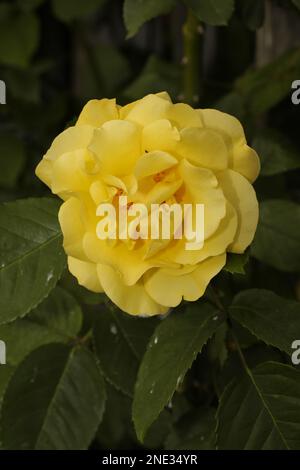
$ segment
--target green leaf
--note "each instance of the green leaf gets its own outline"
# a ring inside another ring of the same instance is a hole
[[[163,448],[166,440],[171,430],[172,424],[172,416],[169,409],[162,410],[162,412],[150,427],[147,432],[143,443],[144,447],[152,449]]]
[[[13,11],[13,5],[6,3],[0,3],[0,20],[1,22],[5,20],[6,21],[11,15],[12,17]]]
[[[185,0],[185,2],[194,12],[199,20],[211,25],[226,25],[231,17],[233,13],[234,9],[234,0],[207,0],[203,1],[199,0]]]
[[[15,368],[7,364],[4,365],[6,366],[0,366],[0,416],[1,414],[2,404],[4,395],[9,382],[12,376],[15,369]],[[3,444],[4,443],[0,442],[0,450],[4,449],[3,448]],[[0,422],[0,430],[1,428],[1,420]],[[0,432],[1,434],[1,429]]]
[[[228,253],[227,257],[226,264],[223,269],[233,274],[236,273],[241,274],[245,274],[245,270],[244,268],[247,263],[248,263],[249,257],[249,252],[247,251],[246,253],[240,254]]]
[[[265,4],[264,0],[241,0],[239,4],[241,12],[242,19],[244,24],[252,31],[254,31],[262,26],[264,21],[265,13]]]
[[[38,45],[40,28],[38,19],[33,12],[20,15],[15,15],[2,21],[0,25],[0,63],[13,66],[26,67],[29,63]]]
[[[106,407],[103,419],[97,433],[97,440],[102,448],[110,449],[135,448],[138,444],[132,421],[132,399],[125,395],[114,387],[106,383],[107,395]],[[172,414],[166,409],[153,424],[147,433],[144,444],[148,448],[162,448],[165,440],[170,431]]]
[[[54,13],[58,19],[64,22],[70,22],[74,20],[79,19],[95,12],[99,8],[103,6],[106,0],[52,0],[52,6]]]
[[[138,31],[141,26],[147,21],[151,19],[160,15],[167,14],[176,4],[177,0],[159,0],[161,1],[153,0],[125,0],[124,5],[124,19],[125,23],[128,33],[128,37],[134,36]]]
[[[16,68],[7,68],[3,70],[2,77],[7,84],[9,84],[9,89],[10,99],[12,98],[18,102],[18,106],[20,106],[20,102],[31,103],[38,103],[41,96],[41,75],[52,68],[53,66],[50,60],[42,60],[34,62],[36,63],[29,68],[24,69]],[[51,107],[47,107],[47,116],[43,116],[44,119],[51,118],[51,109],[55,105],[51,102]],[[30,127],[30,120],[28,123],[28,114],[26,114],[27,120],[26,118],[27,127]],[[41,125],[41,118],[40,111],[36,111],[40,118],[39,123]],[[25,125],[23,121],[25,118],[22,119],[22,124]],[[25,89],[27,93],[23,93]],[[26,107],[23,111],[26,112]],[[58,111],[57,106],[56,109]]]
[[[210,362],[215,364],[212,364],[212,367],[216,367],[216,365],[220,368],[223,367],[228,357],[227,340],[228,327],[226,323],[222,323],[216,331],[214,335],[211,339],[208,344],[208,355]]]
[[[227,386],[220,400],[218,412],[218,449],[251,450],[267,450],[300,449],[300,372],[289,366],[273,362],[268,362],[259,365],[252,371],[248,370],[248,374],[241,380],[235,380]]]
[[[39,77],[35,74],[32,68],[28,69],[7,68],[4,72],[3,76],[5,83],[9,83],[9,90],[11,98],[20,102],[35,103],[39,102],[41,90]],[[24,93],[24,89],[26,89],[26,93]],[[21,143],[19,140],[19,146]]]
[[[103,311],[98,312],[95,322],[94,331],[94,339],[96,352],[99,359],[101,369],[107,380],[116,388],[124,393],[128,396],[132,396],[137,373],[140,360],[146,348],[147,343],[157,324],[157,320],[153,318],[136,318],[123,313],[113,308],[106,310],[103,307]]]
[[[288,300],[281,297],[270,291],[262,289],[250,289],[241,292],[235,296],[234,300],[229,310],[231,316],[237,321],[266,343],[280,349],[288,354],[292,353],[291,345],[295,338],[300,338],[300,303],[295,301]],[[282,324],[284,318],[284,329]]]
[[[287,52],[271,63],[258,69],[247,71],[245,75],[237,80],[235,87],[236,91],[241,94],[246,102],[248,110],[254,114],[264,113],[276,105],[289,95],[291,90],[291,84],[295,78],[300,75],[300,48]]]
[[[95,59],[98,64],[99,70],[102,78],[104,91],[108,95],[113,96],[121,85],[128,81],[131,73],[131,66],[125,55],[121,51],[115,47],[111,47],[107,45],[100,46],[98,43],[95,49],[94,48]]]
[[[6,388],[14,370],[14,367],[11,366],[7,364],[4,366],[0,366],[0,406],[2,405],[2,401]],[[1,444],[0,446],[1,448]]]
[[[215,410],[212,408],[206,408],[200,408],[194,409],[183,415],[172,430],[166,442],[166,448],[172,450],[215,450],[215,443],[216,439],[215,432],[216,423],[215,416]]]
[[[106,396],[104,382],[94,357],[89,351],[82,347],[73,348],[60,344],[51,344],[40,348],[32,352],[17,368],[9,383],[3,399],[1,434],[4,448],[13,450],[28,449],[68,450],[87,449],[96,432],[104,411]]]
[[[67,270],[65,270],[60,280],[59,284],[70,293],[71,293],[74,298],[81,304],[90,305],[101,305],[108,299],[104,293],[97,293],[90,291],[86,288],[78,284],[77,279]]]
[[[120,52],[117,48],[106,45],[101,45],[97,43],[96,46],[92,44],[88,46],[89,52],[84,54],[82,58],[82,66],[78,72],[78,87],[81,97],[85,99],[90,99],[98,95],[100,89],[100,93],[107,97],[115,97],[120,87],[127,82],[131,72],[130,65],[125,55]],[[95,74],[95,66],[97,69],[97,74]]]
[[[300,206],[292,201],[275,199],[265,201],[260,204],[260,215],[259,222],[254,241],[251,248],[251,254],[259,260],[273,267],[283,271],[291,272],[300,270]]]
[[[21,141],[16,137],[12,135],[8,134],[0,133],[0,163],[1,167],[0,180],[0,185],[4,188],[12,188],[15,186],[18,179],[24,167],[25,159],[25,150],[23,145]]]
[[[226,113],[231,114],[239,119],[244,122],[246,113],[244,102],[242,96],[234,91],[223,96],[214,103],[214,108]]]
[[[97,440],[102,449],[111,449],[132,448],[132,442],[136,441],[131,416],[131,408],[132,402],[130,398],[117,390],[108,383],[106,383],[107,397],[105,412],[99,428],[97,432]]]
[[[26,11],[26,12],[31,11],[39,7],[45,0],[17,0],[18,6],[21,10]]]
[[[27,354],[40,346],[54,342],[69,342],[75,339],[80,330],[82,323],[82,313],[80,307],[72,296],[66,291],[58,287],[52,290],[47,298],[34,310],[24,318],[4,325],[0,325],[0,338],[7,344],[7,363],[14,365],[18,364]]]
[[[252,143],[252,147],[254,147],[260,157],[261,165],[261,170],[260,175],[265,176],[273,175],[300,168],[300,159],[298,149],[294,147],[284,134],[277,131],[269,130],[256,136]]]
[[[139,75],[123,92],[127,100],[137,100],[149,93],[157,93],[163,90],[168,90],[168,91],[172,97],[176,97],[179,91],[178,84],[180,80],[180,70],[178,66],[168,62],[161,60],[155,56],[150,56],[145,66]]]
[[[8,322],[24,315],[37,305],[53,289],[65,266],[65,256],[62,246],[62,237],[57,218],[59,204],[57,200],[44,198],[35,198],[0,204],[0,323]]]
[[[150,341],[140,367],[136,384],[133,408],[133,418],[138,438],[143,441],[146,431],[172,397],[178,385],[182,380],[197,355],[201,350],[203,346],[223,321],[221,313],[208,304],[189,306],[184,313],[173,313],[159,324]]]
[[[300,8],[300,0],[292,0],[292,2],[299,10]]]

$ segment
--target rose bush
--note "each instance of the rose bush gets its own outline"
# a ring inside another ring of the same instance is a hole
[[[184,300],[194,301],[203,295],[209,282],[226,265],[226,252],[243,253],[253,239],[258,220],[258,204],[252,184],[259,172],[259,160],[256,152],[247,145],[243,129],[239,121],[230,115],[211,109],[195,110],[185,103],[173,104],[166,93],[158,93],[121,107],[113,100],[106,99],[89,101],[83,109],[75,126],[68,128],[57,137],[37,167],[36,174],[57,195],[64,200],[59,212],[59,219],[64,238],[64,248],[68,256],[69,271],[77,278],[79,283],[94,292],[104,292],[121,310],[134,315],[152,315],[164,313]],[[103,201],[116,205],[120,195],[126,195],[129,202],[142,202],[146,205],[177,202],[181,203],[204,204],[205,215],[203,248],[195,251],[186,250],[186,240],[100,240],[96,234],[97,219],[96,208]]]

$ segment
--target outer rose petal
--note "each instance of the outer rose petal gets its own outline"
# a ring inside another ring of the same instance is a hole
[[[114,120],[119,118],[119,114],[115,99],[104,99],[98,100],[94,99],[89,101],[82,110],[76,123],[76,126],[88,125],[96,127],[100,127],[103,123],[110,120]]]
[[[88,174],[83,170],[84,166],[84,162],[88,153],[86,150],[76,150],[76,151],[65,153],[59,156],[52,164],[52,192],[55,194],[62,194],[67,192],[71,192],[75,193],[79,191],[87,191],[94,178]]]
[[[35,171],[36,176],[43,182],[51,189],[52,181],[53,168],[52,162],[43,158],[39,163],[36,168]]]
[[[124,116],[124,112],[120,111],[122,118],[136,123],[142,126],[146,126],[154,121],[161,119],[166,119],[168,111],[173,105],[169,101],[154,94],[150,94],[135,103],[135,105],[131,108],[126,116]]]
[[[79,284],[85,287],[91,291],[98,293],[103,292],[103,289],[100,283],[97,271],[97,267],[96,264],[79,260],[79,259],[69,256],[68,259],[68,267],[71,274],[77,278]]]
[[[205,127],[218,131],[225,139],[231,152],[231,158],[230,167],[244,176],[251,182],[255,181],[260,171],[260,165],[258,157],[255,151],[247,146],[244,131],[242,126],[238,119],[230,115],[214,109],[203,109],[201,112],[203,116]]]
[[[170,102],[171,104],[172,102],[171,98],[168,92],[164,91],[160,92],[159,92],[155,94],[157,96]]]
[[[145,97],[132,102],[124,106],[119,108],[119,111],[120,119],[127,119],[127,117],[129,113],[136,105],[140,103],[142,99],[144,99],[148,96],[155,96],[159,98],[163,99],[169,102],[169,103],[173,103],[168,93],[164,91],[165,92],[158,92],[160,93],[146,95]]]
[[[247,145],[246,144],[234,149],[232,170],[238,172],[247,178],[250,182],[254,182],[258,176],[260,169],[260,161],[258,156],[255,150]]]
[[[178,103],[173,105],[167,109],[167,118],[172,122],[179,128],[182,129],[186,127],[203,127],[203,123],[202,116],[194,109],[190,106],[186,104],[182,103]]]
[[[83,241],[83,247],[86,255],[90,261],[111,266],[120,276],[124,285],[131,286],[135,284],[142,276],[146,271],[153,267],[167,265],[154,257],[150,259],[144,259],[147,252],[147,245],[133,250],[129,250],[125,243],[119,243],[115,245],[111,245],[104,240],[100,240],[94,233],[85,233]],[[174,266],[174,262],[170,262],[169,265]]]
[[[84,253],[82,243],[85,232],[85,225],[82,219],[81,214],[82,203],[76,197],[72,197],[61,205],[58,216],[60,225],[63,233],[64,238],[63,245],[65,252],[69,255],[84,260],[88,259]]]
[[[230,140],[232,144],[241,144],[245,143],[245,136],[243,128],[241,124],[238,119],[233,116],[215,109],[201,109],[201,113],[203,117],[204,125],[207,128],[214,129],[219,132],[225,136]]]
[[[238,215],[238,227],[234,241],[229,247],[229,251],[236,253],[243,253],[253,240],[257,225],[259,212],[258,208],[258,204],[255,192],[252,186],[245,177],[232,170],[228,170],[219,173],[218,178],[222,187],[226,197],[236,210]]]
[[[187,159],[192,164],[212,169],[213,170],[221,170],[227,168],[228,162],[228,151],[224,141],[221,136],[217,132],[205,129],[201,129],[192,127],[182,129],[181,134],[181,140],[177,147],[177,151],[179,155]]]
[[[145,316],[149,316],[161,314],[165,314],[169,309],[160,305],[151,298],[146,291],[143,284],[143,280],[138,281],[137,283],[129,287],[123,283],[121,278],[114,269],[108,266],[99,264],[97,267],[100,282],[103,287],[104,291],[113,302],[122,310],[133,315]]]
[[[219,256],[212,257],[195,266],[188,266],[178,269],[173,270],[161,268],[156,269],[146,274],[144,284],[147,292],[154,300],[162,305],[170,307],[176,307],[180,303],[182,299],[190,301],[195,301],[203,295],[207,286],[210,281],[223,267],[226,261],[226,253]]]
[[[57,136],[54,140],[51,146],[47,152],[44,156],[45,159],[50,160],[55,160],[61,155],[65,153],[69,153],[76,150],[82,149],[86,149],[92,138],[95,129],[91,126],[84,125],[86,126],[70,127]]]

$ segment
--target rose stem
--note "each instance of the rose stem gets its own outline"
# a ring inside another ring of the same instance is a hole
[[[201,55],[203,40],[203,29],[201,24],[189,8],[187,12],[187,17],[182,29],[183,39],[183,46],[184,54],[182,62],[183,68],[183,87],[184,101],[191,105],[198,104],[201,92]]]

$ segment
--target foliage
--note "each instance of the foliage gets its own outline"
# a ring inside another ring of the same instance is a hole
[[[0,338],[7,343],[7,365],[0,365],[0,442],[3,449],[76,449],[101,448],[232,449],[300,449],[300,372],[291,360],[293,340],[300,340],[300,272],[299,109],[291,103],[291,82],[300,78],[300,49],[292,47],[260,66],[255,66],[257,29],[266,25],[265,2],[260,0],[110,0],[9,0],[0,3],[0,76],[7,84],[7,105],[0,105]],[[195,78],[200,95],[193,104],[203,107],[216,107],[241,119],[249,141],[261,156],[262,171],[256,189],[260,205],[260,220],[254,242],[246,254],[228,256],[226,267],[207,289],[205,297],[192,304],[183,303],[166,318],[135,318],[127,316],[109,303],[105,296],[84,291],[67,272],[58,220],[59,200],[50,196],[34,175],[34,168],[56,134],[71,123],[85,100],[96,97],[116,97],[120,104],[166,88],[175,100],[185,100],[184,76],[189,70],[187,60],[182,60],[182,28],[187,8],[192,12],[200,33],[204,28],[204,56],[209,50],[209,60],[203,60],[202,47],[198,48],[201,74]],[[283,13],[300,18],[300,1],[273,2]],[[207,38],[213,34],[213,47]]]

